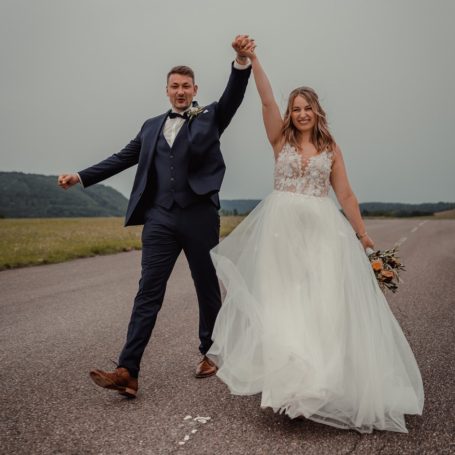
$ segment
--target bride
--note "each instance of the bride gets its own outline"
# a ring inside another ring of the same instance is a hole
[[[286,414],[291,418],[303,417],[335,427],[369,433],[374,429],[407,432],[404,414],[421,414],[424,398],[421,376],[413,354],[377,283],[364,249],[374,245],[366,231],[357,201],[348,181],[341,151],[328,129],[325,112],[320,105],[317,94],[309,87],[300,87],[291,92],[283,119],[280,113],[267,77],[257,58],[254,41],[246,38],[240,51],[250,59],[257,88],[261,99],[265,129],[275,155],[274,191],[260,203],[242,223],[211,252],[218,275],[226,289],[226,297],[216,322],[212,347],[207,355],[219,366],[218,375],[228,386],[231,392],[238,395],[262,394],[261,405]],[[331,185],[347,219],[339,211],[327,194]]]

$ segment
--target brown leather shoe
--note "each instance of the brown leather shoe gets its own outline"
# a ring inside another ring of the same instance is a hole
[[[132,377],[127,369],[119,366],[114,372],[106,372],[98,369],[90,371],[90,376],[95,384],[101,387],[118,391],[122,395],[132,398],[136,398],[138,387],[138,379]]]
[[[209,377],[213,375],[217,372],[217,367],[214,362],[210,360],[207,356],[204,356],[202,360],[198,363],[196,370],[195,377],[198,378],[204,378]]]

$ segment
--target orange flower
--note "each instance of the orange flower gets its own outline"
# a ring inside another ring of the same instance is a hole
[[[392,281],[394,277],[394,272],[390,270],[382,270],[381,273],[381,275],[384,279],[384,281]]]
[[[390,249],[382,251],[371,251],[367,253],[377,281],[381,289],[383,290],[387,289],[393,292],[396,292],[398,288],[400,270],[404,272],[405,268],[399,259],[396,255],[398,251],[398,247],[394,247]]]

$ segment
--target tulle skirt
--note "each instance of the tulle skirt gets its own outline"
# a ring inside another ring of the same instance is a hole
[[[226,290],[226,296],[215,325],[212,346],[208,354],[219,366],[218,375],[228,386],[231,392],[238,395],[262,394],[261,405],[286,414],[292,418],[300,416],[340,428],[367,433],[374,429],[407,432],[403,414],[421,414],[424,398],[421,376],[413,354],[377,283],[366,255],[351,227],[330,198],[307,196],[293,193],[274,191],[256,207],[244,221],[211,252],[218,275]]]

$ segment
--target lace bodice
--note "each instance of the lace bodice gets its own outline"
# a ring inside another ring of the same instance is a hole
[[[333,152],[329,151],[324,151],[308,159],[303,158],[299,152],[294,147],[286,143],[276,159],[274,177],[274,189],[280,191],[284,191],[319,197],[323,197],[328,195],[330,183],[330,176],[333,157]]]

